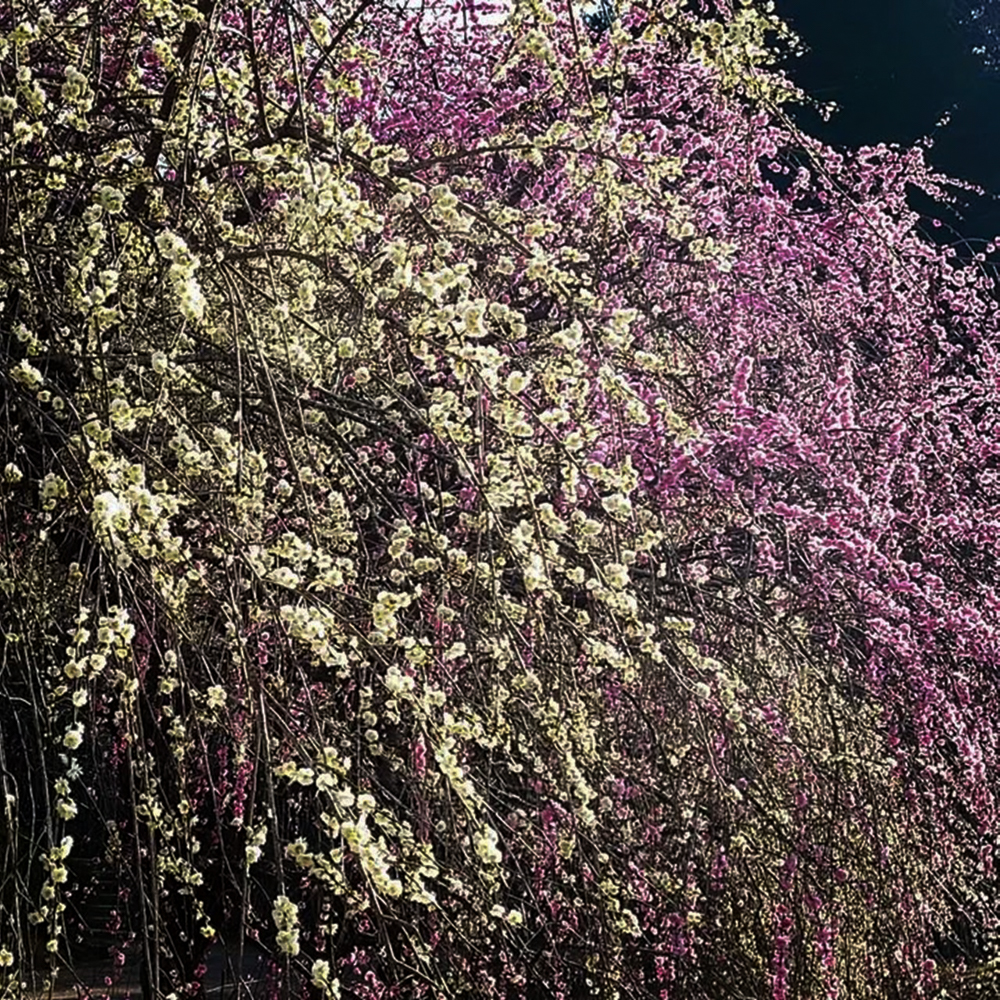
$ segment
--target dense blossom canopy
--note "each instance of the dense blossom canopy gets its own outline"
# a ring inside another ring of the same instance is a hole
[[[798,94],[773,61],[797,42],[769,11],[741,4],[620,3],[603,17],[535,0],[499,7],[206,0],[61,0],[49,9],[22,1],[0,19],[0,401],[3,405],[0,766],[7,815],[0,906],[0,973],[6,986],[55,975],[94,936],[83,872],[94,859],[118,876],[119,902],[107,924],[117,968],[140,956],[150,996],[200,992],[208,943],[259,939],[274,957],[270,986],[279,995],[482,998],[908,997],[976,987],[995,953],[994,865],[998,753],[998,326],[995,287],[981,265],[922,239],[908,192],[948,202],[958,189],[926,167],[921,148],[836,152],[797,132],[782,110]]]

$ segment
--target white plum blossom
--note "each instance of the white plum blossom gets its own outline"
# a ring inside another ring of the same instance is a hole
[[[102,208],[110,214],[115,215],[123,211],[125,198],[124,194],[121,190],[109,185],[104,185],[99,192],[99,202]]]
[[[220,708],[225,704],[227,697],[225,689],[218,685],[213,685],[207,689],[207,703],[210,708],[215,709]]]
[[[123,530],[127,529],[131,516],[131,508],[128,503],[111,491],[106,491],[99,494],[94,498],[92,516],[95,527],[107,530]]]
[[[293,957],[299,954],[298,908],[287,896],[279,895],[272,910],[272,916],[278,932],[276,938],[277,947],[282,953]]]
[[[82,724],[78,723],[73,726],[67,728],[62,741],[63,745],[69,749],[76,749],[82,744],[83,738],[84,728]]]
[[[16,381],[25,386],[32,389],[41,386],[44,380],[41,372],[26,360],[22,360],[15,366],[11,368],[10,373],[11,377]]]
[[[483,860],[491,864],[499,864],[502,860],[502,855],[497,846],[498,842],[498,834],[493,828],[486,825],[476,840],[476,851]]]

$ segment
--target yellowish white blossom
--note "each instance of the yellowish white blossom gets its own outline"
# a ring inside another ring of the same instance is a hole
[[[76,749],[82,744],[84,728],[82,724],[78,723],[67,729],[62,740],[63,745],[69,749]]]
[[[10,376],[16,381],[30,389],[35,389],[42,385],[44,380],[41,372],[28,361],[24,359],[10,369]]]

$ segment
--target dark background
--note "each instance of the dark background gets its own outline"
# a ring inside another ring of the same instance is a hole
[[[792,114],[803,130],[836,147],[855,147],[883,142],[910,145],[928,135],[935,141],[926,154],[933,168],[985,187],[993,196],[979,197],[962,191],[958,213],[936,208],[926,201],[911,200],[914,208],[939,218],[946,224],[939,229],[921,227],[938,242],[952,243],[962,255],[978,251],[984,242],[1000,234],[1000,91],[1000,0],[776,0],[777,13],[797,32],[809,50],[803,57],[790,59],[783,66],[794,81],[819,102],[835,101],[840,108],[826,123],[814,109],[802,108]],[[937,124],[950,112],[948,124]]]

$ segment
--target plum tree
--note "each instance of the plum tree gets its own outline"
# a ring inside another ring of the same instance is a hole
[[[273,953],[275,993],[366,997],[906,997],[978,985],[994,954],[993,828],[996,782],[995,297],[985,272],[920,238],[908,188],[947,203],[955,186],[925,166],[920,148],[836,152],[795,130],[782,108],[800,95],[774,62],[797,42],[775,16],[748,3],[621,5],[603,32],[590,31],[580,12],[526,0],[505,13],[472,2],[459,7],[146,0],[19,5],[0,35],[2,398],[7,415],[2,503],[4,693],[21,700],[36,759],[18,771],[7,761],[23,737],[0,738],[8,813],[34,844],[2,889],[0,958],[10,991],[30,979],[27,939],[42,932],[50,982],[67,951],[86,850],[121,873],[118,960],[141,954],[149,996],[200,992],[208,946],[256,938]],[[941,942],[976,936],[975,976]]]

